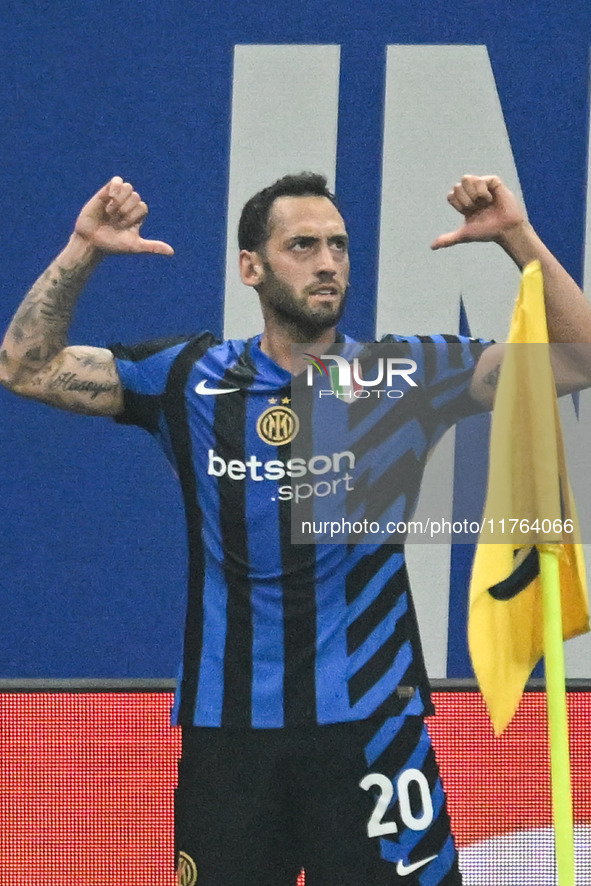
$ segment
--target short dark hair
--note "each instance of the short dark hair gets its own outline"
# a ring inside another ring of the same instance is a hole
[[[256,252],[265,243],[269,236],[269,218],[272,206],[275,200],[284,196],[314,196],[327,197],[336,207],[336,199],[334,194],[328,189],[326,177],[322,174],[305,172],[295,175],[286,175],[250,198],[244,206],[241,215],[238,228],[238,248]]]

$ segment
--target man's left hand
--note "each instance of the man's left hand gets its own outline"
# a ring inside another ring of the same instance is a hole
[[[465,175],[447,196],[448,202],[464,216],[464,223],[455,231],[441,235],[430,246],[434,250],[462,243],[478,241],[482,242],[491,241],[502,243],[505,235],[510,234],[513,229],[528,223],[524,211],[513,194],[496,175],[485,176]]]

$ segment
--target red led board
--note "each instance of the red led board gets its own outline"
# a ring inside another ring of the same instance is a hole
[[[501,737],[495,737],[480,694],[471,692],[441,692],[434,695],[437,714],[429,723],[443,777],[466,886],[555,886],[555,876],[551,789],[545,693],[524,694],[517,715]],[[591,692],[569,692],[568,701],[577,882],[578,886],[591,886]]]
[[[0,799],[0,883],[8,886],[176,886],[173,865],[173,796],[180,745],[180,734],[167,725],[172,696],[167,693],[34,693],[0,693],[0,760],[2,788]],[[437,715],[430,720],[467,886],[549,886],[554,883],[551,824],[551,803],[544,695],[527,693],[516,718],[501,738],[494,738],[480,695],[470,692],[440,692],[436,694]],[[569,693],[569,707],[578,883],[591,885],[591,693]]]
[[[0,760],[2,787],[0,837],[0,867],[3,886],[34,884],[49,886],[136,886],[174,884],[172,839],[173,791],[180,736],[167,725],[171,701],[169,694],[111,694],[29,693],[0,696]]]

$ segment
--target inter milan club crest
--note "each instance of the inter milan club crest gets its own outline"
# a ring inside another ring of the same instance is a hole
[[[197,866],[193,860],[187,853],[180,851],[177,866],[177,879],[179,886],[195,886],[198,876]]]
[[[275,446],[290,443],[296,436],[300,427],[299,418],[290,407],[282,404],[280,405],[273,405],[262,413],[257,422],[256,429],[259,436],[265,443]]]

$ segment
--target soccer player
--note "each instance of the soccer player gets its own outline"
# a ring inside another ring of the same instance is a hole
[[[291,406],[292,388],[307,364],[292,365],[292,344],[314,342],[319,353],[347,339],[337,331],[349,282],[348,238],[345,223],[322,175],[305,174],[283,178],[247,201],[239,224],[240,278],[259,293],[264,323],[263,334],[248,341],[219,341],[212,334],[110,349],[67,345],[67,333],[75,303],[93,269],[108,254],[149,252],[173,255],[168,243],[143,239],[139,231],[148,209],[130,183],[114,177],[82,208],[68,244],[28,292],[7,331],[0,353],[0,381],[11,390],[61,408],[136,424],[154,435],[179,476],[185,502],[189,542],[189,585],[184,651],[172,720],[184,730],[175,807],[175,836],[178,879],[183,886],[276,886],[293,883],[304,866],[307,886],[384,886],[396,883],[447,886],[462,883],[443,792],[424,717],[433,712],[401,544],[291,544],[289,506],[299,483],[312,483],[320,473],[347,491],[355,485],[358,454],[343,448],[309,459],[291,457],[299,422]],[[419,337],[392,336],[416,360],[416,384],[402,400],[387,403],[403,434],[393,433],[380,455],[390,478],[404,474],[405,433],[412,433],[414,403],[429,416],[413,446],[415,461],[409,498],[415,500],[428,451],[444,429],[466,413],[491,405],[500,357],[497,348],[453,336],[434,336],[435,359],[423,359]],[[459,230],[436,239],[434,249],[470,241],[496,241],[520,267],[536,257],[543,263],[549,329],[553,341],[591,341],[591,310],[579,288],[537,237],[512,194],[496,176],[465,176],[448,197],[464,218]],[[359,406],[335,402],[351,413]]]

